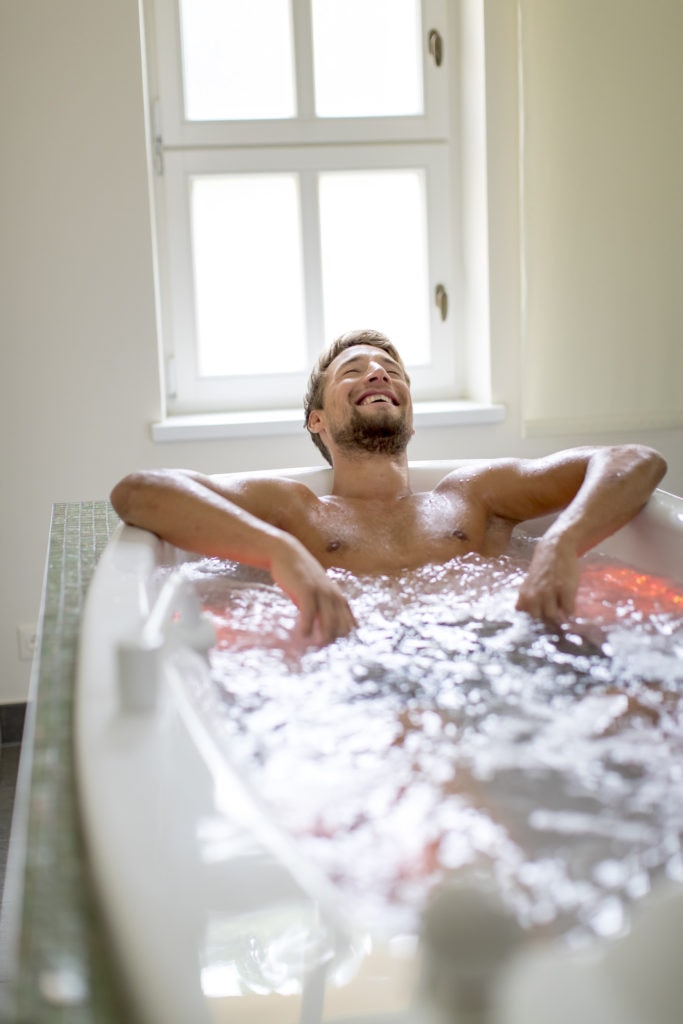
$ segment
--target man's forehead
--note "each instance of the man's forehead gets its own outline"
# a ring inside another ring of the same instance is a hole
[[[372,358],[384,363],[389,363],[400,367],[400,361],[384,349],[368,344],[353,345],[341,352],[329,365],[328,370],[332,371],[358,359],[368,358]]]

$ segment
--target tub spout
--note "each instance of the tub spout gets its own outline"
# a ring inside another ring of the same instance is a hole
[[[479,883],[455,882],[439,887],[423,915],[421,976],[418,988],[418,998],[422,1011],[419,1020],[425,1024],[495,1024],[497,991],[502,970],[521,945],[523,932],[516,920],[503,906],[500,898]]]
[[[201,604],[190,583],[176,574],[166,581],[145,623],[136,634],[123,640],[117,647],[120,709],[125,713],[149,713],[155,709],[163,671],[163,660],[166,650],[185,646],[205,656],[215,642],[215,631],[212,623],[202,610]]]
[[[143,714],[152,712],[156,706],[162,672],[163,638],[160,634],[146,630],[118,644],[117,658],[120,710],[125,714]]]
[[[215,643],[215,630],[209,618],[203,613],[200,601],[191,584],[180,576],[170,577],[163,587],[156,604],[149,617],[146,628],[152,631],[161,630],[165,635],[166,639],[177,646],[187,646],[200,653],[206,653]]]

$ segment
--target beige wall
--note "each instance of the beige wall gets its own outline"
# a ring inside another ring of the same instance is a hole
[[[142,96],[137,0],[0,0],[0,358],[2,362],[2,615],[0,619],[0,703],[26,699],[29,666],[17,658],[16,626],[37,619],[52,502],[106,497],[113,482],[131,467],[188,464],[205,471],[303,464],[318,461],[306,437],[160,445],[151,442],[148,427],[160,412]],[[587,435],[574,424],[571,433],[524,437],[522,380],[533,367],[520,361],[520,223],[517,134],[517,6],[514,0],[487,0],[490,282],[494,398],[509,407],[504,425],[424,430],[411,447],[413,458],[540,453],[569,444],[639,438],[659,446],[671,462],[668,488],[683,493],[683,431],[624,429]],[[547,74],[570,95],[580,74],[582,94],[590,101],[591,88],[581,56],[596,11],[613,18],[624,8],[636,22],[629,42],[648,75],[660,74],[656,50],[639,51],[637,28],[643,18],[668,49],[681,19],[652,24],[653,12],[677,10],[678,0],[655,0],[647,5],[616,0],[523,1],[524,22],[539,25],[541,52],[547,27],[539,15],[549,7],[558,7],[552,33],[571,29],[571,43],[580,52],[575,62],[533,69],[540,90]],[[677,256],[664,212],[675,199],[674,183],[652,155],[653,204],[661,215],[652,271],[660,295],[676,309],[681,287],[668,261]],[[547,329],[555,331],[567,298],[565,274],[540,260],[530,265],[544,287],[552,288],[553,313]],[[624,242],[609,235],[613,206],[607,203],[604,228],[594,235],[604,262],[621,255]],[[631,112],[617,91],[608,91],[610,120],[627,133]],[[681,74],[670,68],[662,101],[671,104],[683,93]],[[615,355],[610,319],[601,314],[607,371]],[[562,227],[576,243],[586,228],[580,208]],[[528,124],[526,167],[546,143]],[[650,350],[625,322],[632,356],[651,358]],[[658,363],[664,405],[671,402],[669,363]],[[597,145],[601,122],[594,120],[585,145]],[[544,366],[538,392],[555,372],[553,363]],[[590,71],[598,79],[610,65],[606,58]],[[591,224],[603,222],[601,205],[591,211]],[[563,189],[573,177],[564,169]],[[467,9],[479,0],[462,0]],[[660,401],[655,390],[647,401]]]
[[[680,100],[683,95],[683,4],[678,0],[550,0],[520,0],[523,110],[526,145],[523,152],[524,239],[527,280],[525,319],[525,366],[524,415],[529,429],[537,433],[588,425],[592,428],[683,426],[683,287],[683,120]]]

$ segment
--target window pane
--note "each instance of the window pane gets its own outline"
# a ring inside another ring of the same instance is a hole
[[[289,0],[180,0],[181,34],[186,119],[191,120],[232,120],[294,117],[296,111],[291,13]]]
[[[430,357],[428,266],[426,235],[426,206],[424,172],[418,169],[321,173],[319,181],[325,334],[328,339],[356,327],[383,330],[396,344],[407,364],[417,365],[427,363]]]
[[[307,368],[299,193],[297,176],[293,174],[195,176],[192,180],[191,207],[198,359],[200,376],[295,372]]]
[[[323,117],[416,115],[423,113],[422,58],[420,0],[312,0],[316,113]]]

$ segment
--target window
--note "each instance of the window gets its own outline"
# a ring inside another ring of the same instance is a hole
[[[168,414],[299,408],[308,372],[318,352],[341,332],[366,326],[382,330],[394,340],[407,363],[417,399],[447,399],[458,395],[456,344],[460,320],[453,275],[449,125],[445,0],[149,0],[146,15],[154,131],[155,189],[162,327]]]

